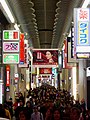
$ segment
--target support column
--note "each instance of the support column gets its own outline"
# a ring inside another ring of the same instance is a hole
[[[86,64],[85,60],[79,60],[79,83],[80,89],[79,87],[80,93],[79,91],[80,101],[83,97],[84,98],[86,102],[87,97],[87,93],[86,92],[87,88],[86,81],[86,74],[85,67],[86,69]]]

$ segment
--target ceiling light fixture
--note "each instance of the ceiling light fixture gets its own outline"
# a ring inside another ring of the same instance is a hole
[[[35,10],[36,9],[30,8],[33,12],[34,14]]]
[[[61,0],[58,2],[57,2],[56,6],[58,7],[61,2]]]
[[[57,30],[55,29],[52,31],[55,32]]]
[[[36,15],[32,13],[33,17],[36,17]]]
[[[56,28],[56,24],[53,28],[55,29]]]
[[[35,26],[33,27],[37,29],[39,27]]]
[[[89,3],[90,5],[90,0],[84,0],[84,2],[82,6],[82,8],[86,8],[88,5]]]
[[[55,34],[56,34],[56,31],[52,32]]]
[[[5,0],[0,0],[0,2],[4,10],[8,17],[10,22],[13,23],[15,22],[15,20],[10,10],[8,5],[7,4]]]
[[[55,18],[54,21],[57,21],[58,19],[59,18]]]
[[[54,24],[55,26],[57,24],[57,20]]]
[[[39,32],[37,31],[39,30],[35,29],[36,32]]]
[[[37,31],[36,34],[39,34]]]
[[[59,7],[56,9],[56,13],[59,13],[60,8]]]
[[[35,22],[32,23],[37,26],[37,23]]]
[[[55,17],[58,18],[59,14],[58,12],[56,15],[55,13]]]
[[[37,37],[40,37],[38,36],[40,35],[36,34]]]
[[[14,27],[15,29],[20,31],[20,30],[17,24],[15,23]]]
[[[36,19],[34,18],[32,18],[35,23],[36,21]]]
[[[31,3],[31,0],[29,2],[32,6],[33,8],[34,4],[32,1]]]

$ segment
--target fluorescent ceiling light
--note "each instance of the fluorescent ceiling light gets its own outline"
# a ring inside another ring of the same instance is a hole
[[[14,27],[16,30],[20,30],[17,24],[15,23]]]
[[[11,22],[12,23],[16,22],[15,21],[15,20],[7,4],[5,0],[0,0],[0,2],[7,15]]]
[[[71,29],[68,36],[69,37],[71,37]]]
[[[82,8],[87,8],[87,7],[90,2],[90,0],[85,0],[82,6]]]

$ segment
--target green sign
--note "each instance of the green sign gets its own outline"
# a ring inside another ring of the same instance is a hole
[[[15,30],[4,30],[3,33],[3,40],[19,40],[20,34],[19,36],[19,31]]]
[[[3,54],[3,63],[6,64],[18,64],[19,62],[19,54]]]
[[[9,32],[4,32],[4,37],[5,39],[9,39]]]

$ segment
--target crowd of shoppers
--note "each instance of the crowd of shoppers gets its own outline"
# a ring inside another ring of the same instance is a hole
[[[31,88],[28,92],[27,99],[25,100],[22,93],[19,93],[19,99],[14,101],[16,102],[14,103],[12,103],[12,99],[11,99],[7,102],[3,103],[5,104],[3,105],[0,104],[0,117],[2,117],[6,118],[10,120],[13,118],[13,114],[15,116],[16,120],[90,120],[90,111],[85,109],[87,108],[86,107],[84,99],[83,99],[79,102],[80,101],[75,101],[73,97],[67,90],[54,89],[56,88],[47,84],[44,84],[40,87],[38,87],[32,90]]]

